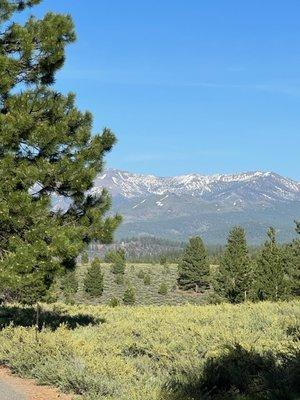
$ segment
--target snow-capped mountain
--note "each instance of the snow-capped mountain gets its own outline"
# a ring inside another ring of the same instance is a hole
[[[266,202],[273,201],[300,200],[300,183],[294,181],[272,172],[251,172],[228,175],[224,175],[218,174],[209,176],[197,174],[191,174],[172,177],[157,177],[153,175],[141,175],[113,169],[108,169],[106,172],[97,177],[93,191],[99,191],[102,187],[106,187],[113,196],[121,196],[128,199],[143,197],[151,195],[165,195],[170,194],[179,195],[189,195],[209,200],[213,200],[231,197],[235,197],[241,201],[259,201]]]
[[[294,225],[294,220],[300,219],[300,183],[271,172],[250,172],[228,175],[219,174],[208,176],[197,174],[191,174],[172,177],[157,177],[153,175],[141,175],[113,169],[109,169],[96,178],[93,192],[99,192],[104,188],[108,189],[113,198],[113,205],[112,212],[119,212],[123,217],[123,222],[117,232],[117,237],[130,237],[142,235],[153,235],[170,239],[184,240],[193,235],[201,235],[207,242],[216,244],[224,243],[229,229],[233,226],[239,224],[245,227],[250,244],[260,242],[264,239],[266,230],[270,226],[275,226],[278,230],[280,240],[288,240],[295,236]]]

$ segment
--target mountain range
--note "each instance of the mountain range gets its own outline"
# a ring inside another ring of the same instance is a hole
[[[108,169],[102,174],[97,176],[92,192],[101,192],[102,188],[107,188],[112,197],[112,213],[119,212],[123,217],[123,222],[117,232],[117,238],[132,237],[150,235],[175,240],[184,240],[193,235],[200,235],[210,244],[223,244],[230,228],[235,225],[241,225],[246,229],[248,239],[251,244],[257,244],[263,242],[268,226],[274,226],[278,231],[279,240],[285,241],[295,237],[294,220],[300,219],[300,183],[272,172],[263,172],[259,171],[234,174],[218,174],[212,175],[190,174],[171,177],[159,177],[152,175],[142,175],[114,169]]]

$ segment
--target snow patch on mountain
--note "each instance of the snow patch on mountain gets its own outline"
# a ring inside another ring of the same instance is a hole
[[[144,197],[149,195],[168,196],[171,194],[179,196],[188,195],[210,200],[214,198],[223,199],[227,199],[231,197],[236,201],[251,200],[265,201],[282,200],[300,200],[300,183],[281,176],[273,172],[264,172],[258,171],[233,174],[225,174],[203,175],[195,173],[171,177],[159,177],[152,175],[144,175],[126,172],[113,169],[107,169],[104,173],[98,176],[95,181],[95,185],[91,192],[100,192],[104,186],[114,197],[119,196],[126,198]],[[162,199],[158,199],[159,203],[167,198],[166,196]]]

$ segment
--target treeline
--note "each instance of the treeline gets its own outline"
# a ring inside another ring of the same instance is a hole
[[[213,290],[212,298],[215,302],[224,300],[234,303],[238,303],[249,300],[273,300],[286,299],[299,294],[300,280],[300,240],[298,239],[288,244],[282,245],[277,242],[276,231],[272,227],[268,229],[266,241],[257,253],[251,254],[247,245],[245,230],[241,227],[237,226],[230,231],[225,249],[221,256],[217,265],[210,266],[208,252],[201,238],[197,237],[191,238],[179,263],[179,272],[178,283],[180,288],[184,290],[193,290],[200,292],[209,288]],[[300,226],[298,222],[296,230],[300,234]]]

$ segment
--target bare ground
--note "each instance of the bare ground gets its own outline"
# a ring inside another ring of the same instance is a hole
[[[1,393],[3,394],[5,391],[5,397],[3,397],[3,400],[15,399],[26,400],[71,400],[74,398],[72,396],[60,393],[58,390],[45,386],[40,386],[36,384],[34,380],[21,378],[14,375],[6,368],[0,367],[0,400],[2,400]]]

